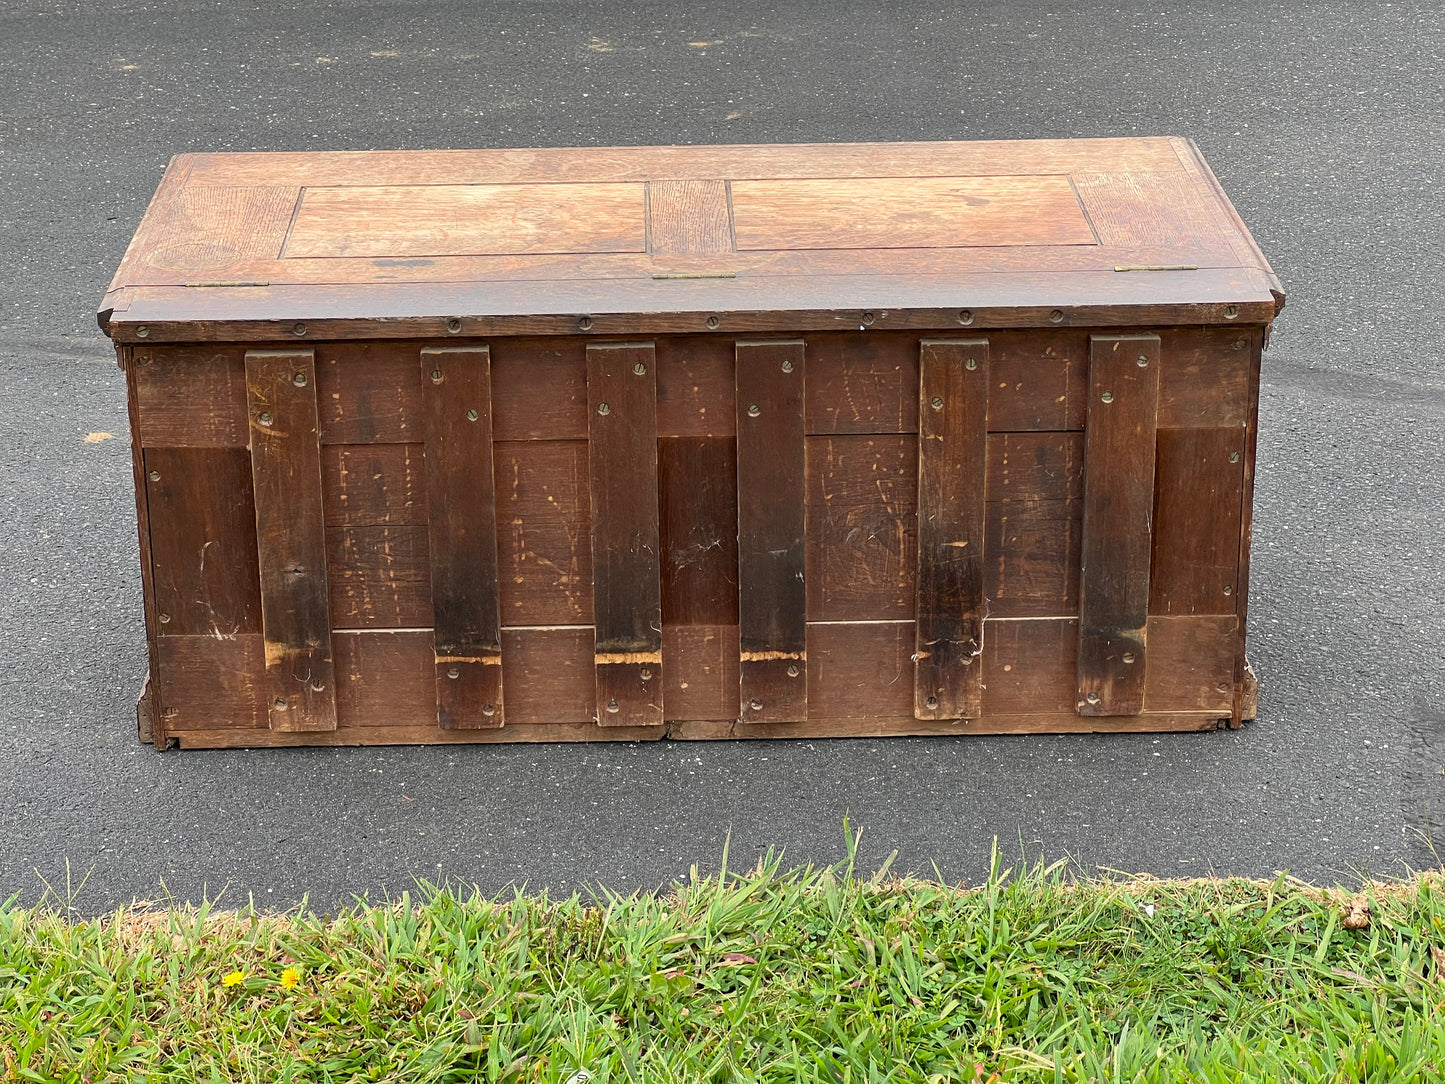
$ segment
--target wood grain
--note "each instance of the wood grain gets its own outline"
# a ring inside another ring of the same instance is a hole
[[[398,444],[326,445],[321,450],[323,501],[327,526],[364,526],[422,524],[426,522],[426,481],[424,467],[424,444]]]
[[[920,346],[915,681],[914,716],[920,719],[978,718],[982,710],[981,656],[987,607],[984,593],[986,464],[988,437],[989,343],[985,339],[924,340]]]
[[[1096,244],[1095,238],[1066,176],[982,178],[948,177],[914,178],[735,180],[731,187],[738,250],[920,248]]]
[[[261,631],[261,603],[256,538],[256,513],[253,499],[251,458],[243,448],[152,448],[144,451],[144,489],[148,511],[152,593],[158,635],[209,635],[221,638]]]
[[[1079,596],[1083,503],[1079,500],[1040,500],[1030,501],[989,502],[986,506],[984,588],[989,614],[1000,618],[1077,616],[1079,609]]]
[[[918,339],[912,335],[854,332],[839,334],[816,334],[805,337],[809,368],[807,396],[807,430],[809,435],[855,433],[916,433],[918,428]]]
[[[322,443],[331,444],[412,443],[422,441],[422,391],[416,379],[416,344],[391,342],[339,342],[318,344],[316,349],[317,399]]]
[[[590,434],[590,494],[598,722],[606,726],[660,725],[664,720],[658,481],[656,356],[651,344],[589,344],[587,351]]]
[[[315,356],[313,350],[251,351],[245,353],[253,483],[269,722],[272,729],[304,731],[334,730],[336,725],[335,691],[328,594],[326,530],[322,502]]]
[[[1159,336],[1150,334],[1091,337],[1084,501],[1081,553],[1078,711],[1093,716],[1135,715],[1142,711],[1147,668],[1146,633],[1150,587],[1151,514],[1153,509],[1160,351]]]
[[[486,346],[423,348],[418,376],[423,389],[425,448],[438,725],[443,729],[487,727],[504,725],[504,693],[502,683],[497,507],[493,463],[490,355]]]
[[[498,441],[494,445],[499,527],[498,548],[502,617],[505,625],[528,626],[592,624],[593,604],[589,455],[586,441],[553,441]]]
[[[738,622],[738,569],[739,529],[737,487],[737,441],[732,438],[671,437],[659,440],[659,481],[662,599],[663,626],[736,626]]]
[[[248,442],[245,348],[235,346],[153,347],[145,345],[134,351],[133,369],[140,444],[146,447],[222,447],[245,448]]]
[[[649,230],[650,250],[654,255],[705,255],[730,252],[733,248],[731,212],[726,182],[721,180],[684,180],[680,181],[652,181],[648,187]]]
[[[328,527],[325,532],[326,561],[329,572],[329,605],[334,628],[360,628],[431,627],[433,619],[428,532],[426,525]]]
[[[288,258],[368,257],[378,260],[468,254],[633,252],[646,251],[645,196],[641,184],[559,184],[365,185],[350,184],[306,189],[282,254]]]
[[[1082,433],[1058,432],[995,433],[989,437],[987,460],[987,498],[993,502],[1063,500],[1080,498],[1083,493],[1084,438]]]
[[[741,668],[739,718],[749,722],[794,722],[808,717],[808,658],[806,557],[805,350],[802,340],[736,343],[737,454],[736,507],[738,610]]]
[[[1211,613],[1235,614],[1240,552],[1240,520],[1243,492],[1245,429],[1232,427],[1217,429],[1162,429],[1158,430],[1149,613],[1164,615]]]

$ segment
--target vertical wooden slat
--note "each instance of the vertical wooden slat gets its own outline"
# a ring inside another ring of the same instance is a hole
[[[914,715],[919,719],[979,718],[982,710],[982,655],[985,612],[983,580],[989,357],[988,340],[924,340],[920,345],[920,366],[918,542]]]
[[[337,728],[331,639],[314,354],[312,350],[252,351],[246,353],[246,376],[268,698],[269,727],[282,731],[319,731]]]
[[[434,636],[437,719],[441,729],[471,729],[503,726],[503,705],[496,510],[491,419],[490,358],[488,347],[424,348],[420,354]]]
[[[1142,712],[1146,669],[1146,625],[1150,593],[1151,517],[1153,506],[1161,339],[1156,334],[1091,335],[1088,407],[1085,440],[1085,479],[1081,558],[1077,712],[1086,716],[1134,715]]]
[[[664,720],[663,707],[656,371],[653,344],[599,343],[587,346],[591,523],[598,723],[605,726],[661,725]]]
[[[741,721],[748,722],[795,722],[807,719],[807,646],[805,562],[806,473],[804,407],[804,342],[740,342],[736,344],[738,544]]]

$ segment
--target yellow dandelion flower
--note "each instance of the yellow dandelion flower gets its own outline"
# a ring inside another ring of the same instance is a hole
[[[243,973],[238,970],[233,970],[222,977],[221,984],[225,987],[229,988],[234,987],[242,983],[244,979]]]
[[[281,974],[280,983],[283,989],[290,990],[295,988],[300,983],[300,976],[297,968],[285,968]]]

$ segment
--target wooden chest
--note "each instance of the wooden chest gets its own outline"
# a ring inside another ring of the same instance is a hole
[[[1244,638],[1259,356],[1284,297],[1268,264],[1189,140],[1154,138],[1052,142],[189,155],[172,161],[99,314],[128,378],[150,664],[139,729],[158,745],[207,746],[1212,729],[1252,714]]]

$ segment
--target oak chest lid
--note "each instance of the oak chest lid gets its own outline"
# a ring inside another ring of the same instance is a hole
[[[1101,140],[387,152],[188,154],[173,159],[102,304],[100,326],[120,341],[205,341],[453,335],[812,330],[856,326],[895,328],[1270,322],[1284,300],[1278,281],[1191,140],[1162,137]]]

